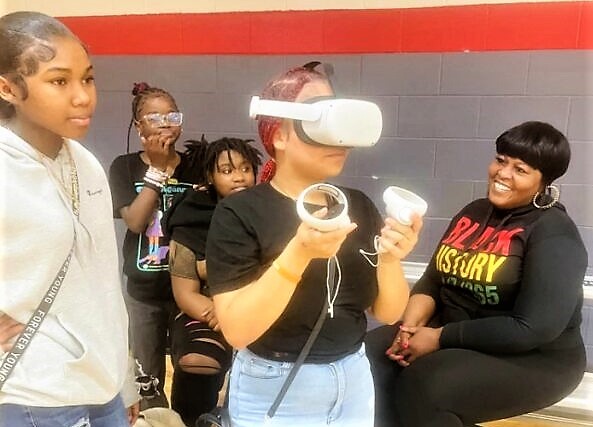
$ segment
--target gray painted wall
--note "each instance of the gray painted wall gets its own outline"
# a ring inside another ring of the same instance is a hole
[[[593,51],[524,51],[518,52],[351,55],[319,56],[99,56],[94,58],[100,103],[86,144],[99,158],[106,168],[114,157],[125,150],[125,137],[131,114],[131,90],[133,82],[144,81],[168,90],[176,97],[180,108],[186,115],[183,138],[197,138],[203,133],[210,139],[225,135],[257,138],[255,124],[247,115],[250,96],[258,93],[269,78],[289,66],[301,64],[313,59],[330,62],[335,68],[335,87],[340,94],[375,100],[383,109],[385,125],[382,140],[374,149],[353,151],[343,174],[336,182],[362,189],[382,208],[381,193],[387,185],[399,185],[420,193],[429,203],[422,239],[411,257],[411,261],[426,262],[451,216],[466,203],[485,194],[486,169],[494,153],[494,138],[503,131],[526,120],[541,120],[549,122],[565,133],[572,144],[573,157],[568,173],[559,180],[562,201],[577,224],[589,251],[589,274],[593,274],[593,167],[593,124]],[[593,361],[593,306],[584,309],[583,329],[588,341],[589,360]],[[138,138],[132,131],[132,151],[139,148]]]

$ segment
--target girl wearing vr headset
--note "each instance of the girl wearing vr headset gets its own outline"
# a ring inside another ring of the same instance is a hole
[[[194,426],[198,416],[211,410],[217,405],[219,391],[231,362],[232,349],[222,335],[209,292],[206,275],[205,252],[206,240],[211,218],[218,200],[255,185],[258,167],[261,163],[261,153],[250,144],[251,140],[225,137],[209,143],[205,140],[187,142],[188,152],[198,160],[204,175],[198,188],[188,190],[175,200],[163,219],[166,234],[171,236],[169,266],[174,296],[180,311],[175,317],[172,332],[171,352],[176,376],[190,374],[194,380],[196,393],[176,393],[172,395],[172,400],[188,426]]]
[[[206,251],[209,284],[220,327],[230,344],[239,349],[231,371],[229,394],[229,408],[233,427],[261,426],[287,375],[320,315],[328,316],[306,360],[272,419],[273,425],[342,426],[373,426],[374,394],[371,375],[363,344],[366,328],[365,310],[369,310],[380,321],[392,323],[398,319],[407,301],[408,289],[400,261],[414,248],[422,223],[421,218],[415,216],[411,226],[404,226],[388,217],[384,222],[374,204],[360,191],[343,188],[350,206],[349,215],[353,222],[334,231],[322,232],[300,221],[294,202],[306,187],[339,175],[348,156],[349,148],[306,143],[296,134],[293,120],[261,115],[258,126],[260,137],[272,159],[264,168],[263,177],[266,182],[220,201],[216,208],[209,231]],[[314,69],[315,63],[289,70],[267,84],[261,99],[294,102],[304,102],[316,97],[334,95],[327,77]],[[328,258],[337,256],[341,266],[339,284],[328,291]],[[373,252],[375,235],[384,249],[378,256],[378,268],[371,266],[359,251]],[[318,206],[317,216],[325,215],[327,201],[323,196],[304,201]],[[329,299],[333,314],[320,313]]]
[[[74,139],[83,138],[87,133],[96,104],[96,93],[93,68],[86,49],[78,38],[58,20],[37,12],[16,12],[0,17],[0,169],[5,176],[0,182],[0,315],[1,338],[0,365],[0,427],[92,425],[98,427],[127,427],[137,417],[137,407],[127,417],[120,393],[126,374],[128,357],[127,316],[121,290],[114,225],[110,215],[111,201],[107,179],[97,159]],[[24,333],[9,345],[4,341],[24,328]]]
[[[199,181],[201,167],[190,157],[175,151],[175,143],[181,134],[183,118],[172,95],[163,89],[152,87],[145,83],[137,83],[133,87],[132,115],[128,132],[128,152],[130,129],[134,126],[140,138],[143,150],[117,157],[112,163],[109,172],[109,178],[113,199],[113,216],[123,219],[128,228],[123,244],[124,272],[127,278],[127,294],[126,303],[130,318],[131,346],[134,357],[138,359],[144,372],[159,380],[151,392],[144,395],[141,404],[142,409],[157,406],[168,407],[167,399],[163,390],[166,370],[166,349],[168,345],[168,330],[175,308],[168,269],[168,241],[161,228],[160,219],[171,203],[173,197]],[[178,374],[172,385],[173,392],[192,393],[192,380]]]

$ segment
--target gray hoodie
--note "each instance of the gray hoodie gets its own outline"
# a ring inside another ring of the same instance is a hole
[[[118,270],[118,256],[111,210],[111,197],[104,171],[96,158],[76,141],[65,140],[69,150],[63,147],[55,160],[47,158],[9,130],[0,125],[0,310],[22,323],[27,323],[59,270],[71,247],[76,232],[76,245],[64,282],[44,321],[0,393],[0,402],[46,407],[73,405],[103,404],[109,401],[122,389],[128,362],[127,319]],[[78,219],[72,212],[70,190],[70,164],[68,150],[74,160],[79,183],[80,214]]]

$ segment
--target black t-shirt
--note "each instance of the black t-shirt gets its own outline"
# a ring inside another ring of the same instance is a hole
[[[192,258],[191,265],[186,265],[185,268],[196,270],[196,261],[205,260],[206,242],[211,219],[217,202],[217,197],[212,192],[201,189],[189,189],[175,198],[169,210],[165,214],[162,221],[166,234],[178,244],[175,259],[170,259],[172,275],[179,275],[179,270],[183,265],[182,257],[185,250],[191,252]],[[206,296],[210,296],[207,280],[200,278],[200,292]],[[197,271],[193,271],[196,276],[192,279],[197,279]],[[176,272],[173,263],[178,267]],[[190,261],[186,257],[185,262]]]
[[[183,192],[192,186],[195,173],[185,156],[181,156],[181,161],[164,188],[159,199],[159,205],[144,233],[138,234],[128,230],[123,243],[124,272],[128,278],[128,293],[137,300],[165,300],[172,299],[172,294],[168,269],[168,237],[161,226],[161,220],[165,211],[169,208],[175,195]],[[114,218],[121,218],[120,209],[131,204],[143,187],[143,178],[148,167],[142,160],[139,153],[132,153],[117,157],[111,165],[109,172],[109,178],[113,201]]]
[[[207,190],[193,188],[175,197],[171,206],[166,212],[163,218],[162,223],[166,233],[170,238],[188,248],[194,253],[197,260],[205,260],[206,241],[212,215],[216,206],[217,200],[216,196]]]
[[[531,205],[511,210],[498,210],[486,199],[480,199],[469,204],[453,218],[424,274],[411,292],[429,295],[437,302],[437,314],[433,320],[434,325],[445,325],[440,340],[442,347],[458,347],[493,353],[513,353],[537,349],[582,348],[580,328],[583,293],[582,284],[587,265],[587,253],[576,227],[560,204],[546,210],[539,210]]]
[[[213,216],[208,236],[206,253],[209,285],[213,295],[241,288],[259,278],[295,234],[300,222],[296,212],[295,201],[279,193],[268,184],[262,184],[227,197],[219,203]],[[341,282],[334,307],[335,312],[334,319],[328,316],[307,360],[313,363],[322,363],[336,360],[357,350],[361,344],[366,331],[365,310],[371,306],[378,293],[376,271],[358,250],[374,252],[373,239],[379,233],[383,223],[380,215],[373,203],[359,190],[343,189],[349,201],[349,217],[359,225],[346,239],[337,255],[341,271]],[[294,361],[308,337],[323,306],[326,295],[326,277],[327,259],[314,259],[306,268],[291,300],[280,317],[261,337],[249,346],[250,350],[263,357],[277,360]],[[273,285],[269,292],[275,292]]]

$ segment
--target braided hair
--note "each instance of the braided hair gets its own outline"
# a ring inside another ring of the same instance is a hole
[[[132,94],[134,97],[132,101],[132,114],[128,129],[127,136],[126,153],[129,153],[130,143],[130,135],[131,129],[134,123],[140,120],[139,114],[147,100],[149,99],[161,97],[167,99],[174,106],[177,111],[178,108],[175,99],[171,94],[163,89],[152,87],[147,82],[142,82],[138,83],[134,83]]]
[[[320,80],[332,85],[326,74],[320,72],[314,69],[322,63],[314,61],[301,66],[292,68],[268,82],[261,94],[261,98],[267,100],[294,101],[307,83]],[[261,182],[269,182],[274,176],[276,167],[275,162],[275,153],[273,145],[273,139],[274,135],[281,125],[283,119],[269,116],[258,116],[258,129],[261,140],[264,147],[271,158],[264,166],[260,178]]]
[[[214,195],[216,194],[213,184],[209,182],[209,177],[213,175],[216,171],[218,158],[221,153],[233,151],[237,152],[249,162],[253,169],[255,179],[257,177],[258,169],[262,162],[262,153],[251,144],[254,140],[229,137],[221,138],[209,143],[202,134],[201,140],[187,140],[184,145],[187,150],[182,154],[188,158],[188,162],[195,170],[199,171],[199,176],[195,182],[199,185],[208,187],[209,192]],[[232,164],[230,157],[229,160]]]

